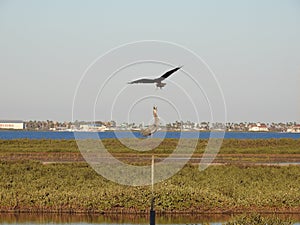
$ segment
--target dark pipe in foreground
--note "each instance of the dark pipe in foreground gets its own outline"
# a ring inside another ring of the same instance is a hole
[[[155,217],[154,202],[154,197],[153,197],[151,202],[150,215],[150,225],[155,225]]]

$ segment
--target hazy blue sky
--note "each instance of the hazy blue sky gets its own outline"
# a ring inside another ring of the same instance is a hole
[[[0,99],[0,119],[47,119],[63,121],[72,119],[72,104],[77,85],[84,71],[92,61],[112,48],[130,42],[142,40],[160,40],[173,42],[187,47],[199,55],[215,73],[223,91],[226,102],[228,121],[260,121],[273,122],[300,121],[300,0],[247,0],[173,1],[142,1],[138,0],[126,1],[82,1],[0,0],[0,76],[1,80]],[[137,107],[135,111],[136,115],[143,115],[136,119],[148,122],[147,118],[151,119],[151,110]],[[161,70],[155,68],[152,75],[147,67],[141,74],[125,77],[124,80],[130,80],[135,77],[145,76],[159,75]],[[163,102],[153,102],[160,105],[161,115],[165,114],[164,121],[177,119],[175,114],[169,117],[164,110]],[[121,109],[114,112],[114,119],[120,122],[125,118]],[[168,83],[163,94],[169,90],[167,97],[174,96],[177,92],[171,92],[172,85]],[[78,119],[89,119],[89,112],[82,111]],[[96,119],[105,120],[111,119],[99,111]],[[199,120],[208,120],[208,113],[198,114]],[[194,120],[193,116],[189,117],[188,109],[181,118]],[[123,88],[123,84],[117,84],[113,87],[118,90]],[[178,104],[184,105],[186,100],[178,98]],[[98,74],[105,80],[108,74]],[[100,104],[110,107],[108,101]],[[174,75],[169,82],[178,78]],[[162,67],[163,71],[168,67]]]

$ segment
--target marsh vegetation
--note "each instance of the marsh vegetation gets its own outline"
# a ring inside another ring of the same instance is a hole
[[[222,154],[300,154],[300,139],[224,139],[219,153]],[[16,139],[12,140],[0,140],[0,153],[7,152],[79,152],[77,145],[76,140],[58,140],[44,139],[40,140],[20,139]],[[101,141],[108,150],[113,153],[131,153],[142,154],[145,153],[132,150],[125,146],[117,139],[105,139]],[[175,149],[178,144],[178,139],[165,139],[150,153],[161,154],[170,154]],[[194,145],[195,141],[191,141],[190,139],[184,139],[181,145],[187,148],[192,147],[197,147],[196,148],[194,153],[203,153],[208,143],[208,139],[200,139],[196,141],[196,146]],[[96,142],[100,142],[100,140],[83,140],[88,144],[92,144]],[[135,140],[126,140],[129,144],[135,142]]]
[[[157,212],[187,213],[223,213],[251,211],[266,212],[300,212],[300,166],[250,166],[243,162],[250,161],[256,162],[264,158],[274,158],[278,160],[292,159],[299,162],[300,150],[300,140],[290,139],[244,140],[225,139],[223,143],[217,160],[224,160],[223,165],[211,166],[203,171],[199,171],[197,164],[189,163],[173,177],[154,186]],[[105,179],[94,171],[82,158],[75,140],[37,140],[20,139],[16,140],[0,140],[0,210],[5,211],[46,212],[65,212],[130,213],[146,213],[149,209],[152,193],[149,187],[130,187],[117,184]],[[105,146],[111,153],[119,156],[124,154],[128,159],[139,158],[143,155],[154,154],[158,157],[165,157],[172,152],[178,143],[177,139],[166,139],[156,148],[150,152],[141,152],[131,150],[115,139],[101,140]],[[207,145],[207,140],[198,140],[194,155],[201,155]],[[184,140],[184,148],[191,148],[190,140]],[[88,144],[93,144],[96,140],[83,140]],[[238,164],[228,163],[230,160],[242,162]]]
[[[174,213],[183,212],[195,213],[200,212],[231,212],[254,211],[273,212],[278,211],[299,212],[300,206],[300,182],[299,178],[300,166],[278,167],[247,167],[225,166],[212,166],[201,172],[194,165],[188,165],[171,178],[155,185],[156,207],[157,212],[170,212]],[[145,213],[149,208],[151,193],[150,187],[130,187],[117,184],[107,180],[96,173],[89,165],[82,163],[49,164],[44,166],[41,162],[23,161],[19,162],[1,162],[0,167],[1,178],[0,183],[0,199],[1,203],[0,210],[5,211],[48,212],[116,212]]]

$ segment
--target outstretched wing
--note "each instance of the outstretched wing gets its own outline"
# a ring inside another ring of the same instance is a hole
[[[155,83],[155,81],[156,80],[152,79],[142,78],[144,79],[139,79],[134,81],[128,82],[128,84],[143,83]]]
[[[167,78],[175,72],[181,68],[183,67],[181,66],[179,67],[177,67],[173,69],[168,71],[165,73],[159,78],[157,79],[161,81]]]

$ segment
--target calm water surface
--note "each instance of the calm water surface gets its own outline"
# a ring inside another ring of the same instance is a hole
[[[43,131],[45,132],[37,131],[0,131],[0,139],[19,139],[23,138],[34,139],[75,139],[73,132],[52,132]],[[224,138],[229,139],[233,138],[236,139],[258,139],[281,138],[285,138],[300,139],[300,133],[288,133],[266,132],[226,132]],[[153,138],[196,138],[207,139],[211,137],[216,138],[224,136],[222,133],[218,132],[213,133],[209,132],[158,132],[154,134]],[[123,132],[101,132],[97,133],[97,138],[105,139],[108,138],[130,138],[134,137],[143,138],[139,132],[131,132],[125,131]],[[79,132],[77,136],[80,135],[80,138],[94,138],[96,133],[85,132]]]
[[[120,225],[121,224],[133,225],[138,224],[149,224],[149,219],[147,216],[135,215],[78,215],[44,214],[0,214],[0,224],[15,224],[19,225],[40,224],[54,225],[73,224],[87,225],[94,224]],[[231,219],[232,215],[209,214],[211,215],[175,215],[157,216],[156,223],[157,225],[162,224],[174,224],[178,225],[195,224],[203,224],[220,225],[225,223]],[[290,215],[280,215],[282,218],[287,217],[291,217],[295,221],[299,221],[294,224],[296,225],[300,225],[300,218],[300,214],[294,214]]]
[[[91,224],[105,224],[114,225],[125,224],[129,225],[138,224],[149,224],[149,218],[145,215],[97,215],[72,215],[50,214],[0,214],[0,224],[16,224],[20,225],[27,224],[53,224],[51,225],[74,224],[88,225]],[[156,224],[198,224],[209,223],[213,225],[218,225],[224,223],[230,219],[230,215],[203,215],[199,216],[191,215],[176,215],[158,216],[157,214],[156,220]]]

